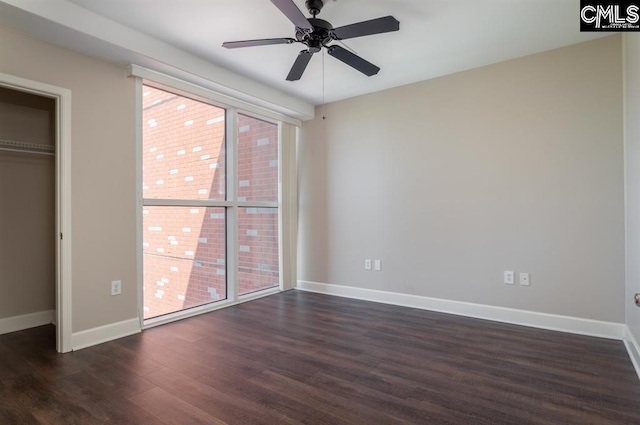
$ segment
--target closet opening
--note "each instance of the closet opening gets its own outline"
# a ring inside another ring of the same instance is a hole
[[[60,155],[61,147],[69,145],[70,91],[4,74],[0,74],[0,335],[45,325],[55,325],[55,338],[51,342],[59,353],[71,351],[70,290],[70,240],[63,244],[63,229],[70,229],[70,200],[62,197],[70,194],[69,165],[64,163]],[[63,247],[68,248],[67,252],[63,256]]]

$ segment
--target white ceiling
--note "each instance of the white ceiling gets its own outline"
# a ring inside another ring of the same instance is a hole
[[[377,76],[367,77],[332,57],[324,55],[324,85],[323,80],[323,55],[315,54],[300,82],[287,82],[285,78],[302,45],[277,45],[228,50],[220,46],[225,41],[294,36],[294,25],[268,0],[0,0],[0,23],[53,43],[118,62],[150,65],[161,71],[171,68],[173,73],[191,73],[198,78],[216,82],[231,95],[253,97],[281,107],[300,117],[313,116],[306,105],[335,101],[594,39],[608,34],[579,32],[579,0],[327,0],[320,16],[336,27],[392,14],[400,22],[400,31],[348,40],[346,46],[382,69]],[[305,14],[304,0],[294,0]]]
[[[364,37],[347,41],[347,45],[358,54],[381,68],[379,75],[367,77],[325,54],[325,81],[323,94],[322,57],[315,54],[301,81],[287,82],[285,78],[302,44],[266,46],[230,50],[220,47],[224,41],[282,37],[294,37],[294,25],[268,0],[70,0],[75,4],[229,69],[315,104],[333,101],[381,90],[592,39],[603,34],[579,32],[579,0],[327,0],[319,17],[332,23],[334,27],[393,14],[401,23],[399,32]],[[294,0],[299,8],[307,15],[303,0]]]

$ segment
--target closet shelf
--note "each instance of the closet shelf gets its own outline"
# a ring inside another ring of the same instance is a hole
[[[6,151],[33,154],[46,155],[55,156],[55,147],[53,146],[33,143],[9,140],[4,139],[0,139],[0,151]]]

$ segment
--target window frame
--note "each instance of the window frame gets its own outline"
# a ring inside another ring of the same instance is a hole
[[[243,302],[284,291],[284,248],[285,238],[283,214],[283,122],[300,127],[299,121],[219,94],[161,74],[157,75],[162,77],[151,79],[147,76],[136,75],[136,144],[138,227],[137,261],[138,269],[138,311],[142,329],[148,328],[223,308]],[[144,319],[143,266],[143,228],[142,224],[143,208],[147,206],[179,206],[224,207],[226,212],[226,299],[205,304],[147,319]],[[225,200],[189,200],[144,198],[142,187],[143,173],[142,169],[143,147],[142,99],[144,86],[152,87],[214,106],[225,110],[225,191]],[[264,289],[240,295],[237,275],[239,250],[238,229],[238,214],[240,208],[278,208],[278,243],[279,271],[278,286]],[[278,170],[277,175],[278,197],[276,202],[256,201],[238,201],[238,114],[247,116],[277,125]]]

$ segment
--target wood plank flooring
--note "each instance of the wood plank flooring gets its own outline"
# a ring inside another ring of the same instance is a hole
[[[56,354],[54,328],[47,326],[0,336],[0,425],[8,424],[369,424],[519,424],[640,424],[640,384],[622,342],[534,329],[412,309],[295,291],[291,291],[149,330],[136,335],[64,355]]]

